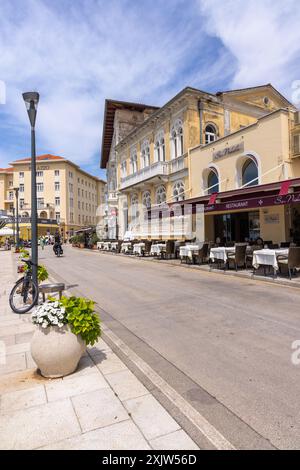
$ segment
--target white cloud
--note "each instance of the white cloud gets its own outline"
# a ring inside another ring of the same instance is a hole
[[[292,96],[292,81],[300,78],[300,9],[298,0],[209,0],[200,0],[200,11],[207,18],[206,27],[207,33],[220,39],[236,60],[236,67],[231,85],[235,87],[246,87],[270,82],[290,97]]]

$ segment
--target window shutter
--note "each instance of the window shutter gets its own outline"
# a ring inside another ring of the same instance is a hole
[[[293,153],[295,154],[299,154],[300,152],[300,134],[296,134],[298,135],[294,135],[293,140],[294,140],[293,143]]]
[[[296,125],[300,124],[300,113],[298,110],[296,113],[295,111],[294,118],[294,124]]]

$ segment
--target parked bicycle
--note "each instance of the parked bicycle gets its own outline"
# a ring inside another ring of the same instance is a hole
[[[38,286],[32,279],[32,268],[33,264],[30,259],[22,259],[23,262],[27,264],[27,269],[24,276],[17,281],[10,294],[9,299],[9,303],[12,310],[16,313],[21,314],[26,313],[31,310],[33,306],[37,303],[39,293]]]

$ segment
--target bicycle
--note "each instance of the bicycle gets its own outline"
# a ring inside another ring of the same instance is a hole
[[[9,299],[9,304],[13,312],[20,314],[26,313],[31,310],[33,306],[37,303],[39,292],[38,285],[33,281],[32,276],[32,268],[33,264],[30,259],[23,259],[21,260],[27,264],[27,270],[24,276],[17,281],[10,294]]]

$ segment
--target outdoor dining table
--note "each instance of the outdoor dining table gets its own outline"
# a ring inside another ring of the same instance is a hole
[[[199,253],[200,247],[199,245],[193,244],[188,244],[184,246],[182,246],[180,247],[179,252],[180,258],[189,258],[191,261],[193,258],[193,254]]]
[[[212,261],[219,260],[224,262],[225,264],[227,261],[227,254],[230,252],[235,252],[235,246],[231,246],[233,247],[219,247],[211,248],[210,251],[210,258]]]
[[[131,247],[131,242],[123,242],[121,246],[121,251],[122,253],[126,253],[128,252],[130,247]]]
[[[103,244],[103,248],[105,251],[109,251],[110,250],[111,242],[104,242]]]
[[[257,269],[261,266],[269,266],[273,267],[275,275],[279,268],[278,266],[277,257],[279,255],[286,255],[287,257],[289,249],[287,248],[283,248],[281,249],[267,249],[255,250],[253,253],[253,261],[252,263],[254,268]]]
[[[164,243],[158,243],[156,244],[152,244],[150,254],[153,255],[160,255],[160,253],[166,250],[166,244]]]
[[[136,254],[140,256],[143,254],[143,250],[145,249],[145,244],[144,242],[140,242],[133,245],[133,254]]]
[[[112,242],[111,245],[111,250],[117,250],[118,244],[118,242]]]
[[[97,249],[99,250],[103,249],[104,243],[105,242],[97,242]]]

